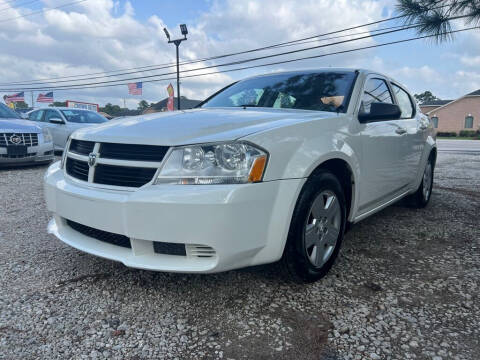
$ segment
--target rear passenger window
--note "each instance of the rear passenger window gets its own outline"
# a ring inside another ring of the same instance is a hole
[[[371,103],[376,102],[393,104],[393,100],[390,92],[388,87],[386,83],[383,79],[373,78],[368,80],[364,89],[362,96],[360,112],[365,113],[369,113]]]
[[[401,110],[401,118],[412,118],[414,113],[414,110],[411,99],[407,92],[402,89],[396,85],[392,83],[392,88],[398,102],[398,104]]]

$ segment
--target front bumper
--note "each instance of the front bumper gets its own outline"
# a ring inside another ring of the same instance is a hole
[[[48,209],[55,214],[48,227],[49,232],[71,246],[91,254],[121,262],[130,267],[161,271],[210,273],[276,261],[281,257],[286,239],[294,206],[304,179],[281,180],[255,184],[233,185],[147,185],[135,191],[123,191],[104,189],[65,178],[63,171],[56,162],[48,170],[45,176],[45,195]],[[130,239],[131,249],[98,240],[81,233],[69,226],[66,219],[95,229],[126,236]],[[185,244],[187,250],[185,256],[159,254],[154,251],[154,242]],[[191,250],[198,246],[213,248],[213,256],[203,257]]]
[[[54,158],[54,147],[52,142],[48,143],[41,143],[38,145],[29,147],[27,151],[27,156],[17,157],[9,157],[7,154],[7,147],[0,147],[0,165],[17,165],[41,163],[51,162]]]

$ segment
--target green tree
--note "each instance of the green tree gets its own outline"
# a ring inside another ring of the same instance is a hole
[[[114,116],[122,111],[122,108],[118,105],[114,105],[110,103],[107,103],[105,106],[100,108],[99,111],[104,112],[110,115]]]
[[[18,109],[24,109],[29,107],[29,106],[26,102],[22,101],[18,101],[20,102],[15,102],[15,108]]]
[[[142,111],[149,107],[150,106],[148,102],[146,100],[142,100],[138,103],[138,107],[137,109],[141,111]]]
[[[51,104],[48,105],[51,107],[66,107],[67,105],[66,101],[62,102],[61,102],[56,101]]]
[[[445,41],[451,39],[452,35],[446,33],[452,30],[452,22],[454,18],[463,17],[467,23],[478,25],[480,22],[480,0],[397,0],[397,4],[396,8],[403,17],[405,24],[410,25],[419,24],[415,27],[419,35],[433,35],[435,39],[439,42]]]
[[[431,91],[425,91],[422,93],[418,94],[414,94],[414,98],[421,104],[437,100],[441,100],[430,92]]]

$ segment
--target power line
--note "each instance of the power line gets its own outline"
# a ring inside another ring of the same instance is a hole
[[[378,36],[400,31],[403,31],[417,26],[415,24],[410,26],[399,29],[390,30],[371,35],[359,37],[351,39],[305,48],[293,50],[285,52],[268,55],[221,64],[217,64],[208,66],[185,70],[182,71],[182,73],[190,72],[212,68],[236,65],[265,59],[279,56],[288,55],[299,52],[321,48],[369,38],[374,36]],[[129,82],[141,80],[145,82],[145,79],[150,79],[173,74],[176,72],[166,72],[168,73],[157,74],[153,75],[104,81],[89,83],[52,86],[47,86],[24,88],[22,87],[2,89],[4,91],[18,90],[21,91],[43,90],[47,89],[49,90],[62,89],[67,87],[70,88],[79,88],[90,85],[109,84],[124,81],[129,81]],[[459,16],[454,18],[456,19],[465,16]]]
[[[26,17],[38,14],[43,13],[65,7],[80,3],[87,1],[88,0],[78,0],[80,1],[76,1],[69,3],[65,4],[55,7],[41,10],[25,14],[15,17],[9,18],[4,20],[0,20],[0,23],[3,23],[12,21],[17,19]]]
[[[198,74],[195,74],[183,76],[183,78],[188,78],[211,75],[244,70],[275,65],[290,63],[298,61],[315,59],[335,55],[349,53],[357,51],[387,46],[390,45],[404,43],[437,36],[462,32],[480,28],[479,26],[445,32],[437,34],[420,36],[394,41],[352,49],[343,50],[329,53],[280,61],[237,68]],[[65,91],[69,90],[73,90],[97,88],[102,88],[126,85],[128,83],[120,83],[118,84],[99,85],[71,88],[73,87],[67,87],[60,89]],[[174,80],[175,76],[170,78],[166,78],[143,81],[147,83],[159,82],[163,81]]]
[[[295,40],[274,44],[258,48],[232,53],[182,62],[179,65],[184,65],[233,56],[280,47],[291,46],[299,44],[303,41],[308,42],[308,40],[313,40],[310,42],[319,41],[312,39],[352,30],[385,22],[394,20],[400,18],[405,17],[405,15],[401,15],[395,17],[379,20],[347,28],[307,37]],[[51,80],[55,80],[80,77],[85,78],[70,81],[76,81],[93,79],[98,78],[124,75],[128,73],[123,73],[101,76],[93,78],[85,77],[91,75],[96,75],[141,69],[146,69],[137,72],[153,71],[167,68],[175,65],[175,63],[166,63],[166,64],[142,66],[120,70],[106,71],[80,75],[74,75],[61,77],[57,77],[45,79],[37,79],[6,83],[0,83],[0,85],[23,85],[44,84]],[[442,5],[437,7],[432,8],[432,10],[444,7],[448,5]],[[343,37],[355,35],[362,33],[357,33],[358,34],[345,35]],[[370,32],[380,31],[381,30],[373,30]],[[323,41],[327,39],[319,39]],[[403,27],[403,25],[397,27]]]
[[[15,6],[11,5],[4,8],[1,8],[0,11],[1,12],[12,9],[16,9],[20,7],[34,3],[39,1],[41,0],[33,0],[28,2],[20,4],[15,4]]]
[[[132,71],[117,74],[89,77],[79,79],[50,81],[42,81],[27,83],[6,83],[0,84],[5,86],[20,85],[52,84],[76,82],[74,81],[91,80],[100,79],[140,73],[145,71]],[[354,34],[344,35],[332,37],[313,40],[307,40],[299,43],[275,46],[275,49],[290,46],[302,45],[308,43],[331,40],[341,38],[350,37],[354,35],[369,34],[373,32],[378,32],[384,30],[396,29],[396,31],[401,31],[413,28],[419,24],[408,26],[403,25],[369,31],[362,32]],[[156,75],[144,76],[130,79],[132,80],[137,80],[151,77],[160,76],[166,74],[154,74]],[[175,66],[173,65],[167,65],[148,70],[149,71],[165,69]],[[181,63],[181,65],[192,64],[203,60],[196,60],[196,61]],[[384,34],[387,32],[370,35],[375,36]],[[116,80],[111,80],[111,82],[125,80],[123,79],[118,79]],[[337,44],[335,43],[331,44],[323,45],[321,46],[329,46]],[[188,72],[193,70],[184,70]],[[210,67],[214,67],[217,65],[213,65]],[[369,36],[361,38],[368,38]],[[350,41],[356,40],[355,38]],[[202,67],[197,69],[203,69]],[[71,85],[75,87],[75,84]],[[305,51],[301,49],[300,51]],[[76,84],[80,86],[81,84]]]
[[[269,55],[235,61],[227,63],[211,65],[192,69],[184,70],[180,71],[183,73],[190,72],[212,68],[236,65],[249,62],[256,61],[279,56],[288,55],[295,53],[326,47],[369,38],[372,36],[379,36],[405,29],[396,29],[383,32],[377,34],[359,37],[352,39],[344,40],[326,44],[288,51]],[[168,73],[157,74],[153,75],[120,79],[113,80],[101,81],[90,83],[77,84],[54,86],[28,87],[23,87],[11,88],[7,90],[29,91],[50,89],[51,90],[60,89],[66,87],[80,87],[99,84],[105,84],[123,81],[128,81],[130,82],[174,74],[177,72],[166,72]],[[413,26],[408,27],[412,28]]]

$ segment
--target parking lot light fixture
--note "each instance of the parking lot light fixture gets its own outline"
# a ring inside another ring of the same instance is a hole
[[[184,37],[179,39],[173,40],[171,40],[170,35],[167,29],[165,28],[164,27],[164,31],[168,40],[168,43],[173,43],[176,47],[176,56],[177,78],[177,110],[181,110],[180,89],[180,85],[179,64],[179,45],[180,45],[182,41],[187,40],[187,36],[188,32],[186,24],[181,24],[180,27],[181,32]]]

